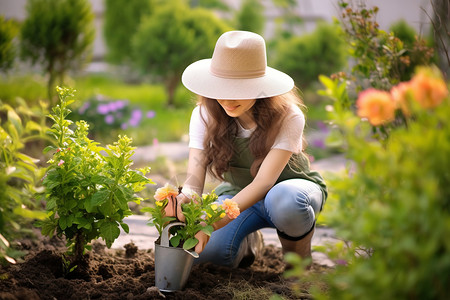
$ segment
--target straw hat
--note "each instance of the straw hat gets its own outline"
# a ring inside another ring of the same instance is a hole
[[[251,32],[243,31],[229,31],[220,36],[216,44],[212,59],[204,59],[193,63],[186,68],[182,76],[182,82],[186,88],[195,93],[208,98],[233,100],[254,99],[276,96],[289,92],[294,86],[294,82],[292,78],[286,74],[275,69],[267,66],[266,49],[264,39],[259,35]]]

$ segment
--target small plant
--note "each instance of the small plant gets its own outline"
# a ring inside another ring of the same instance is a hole
[[[55,233],[66,236],[68,249],[79,261],[90,241],[102,237],[109,248],[120,233],[119,225],[127,234],[129,229],[123,218],[132,214],[128,206],[128,202],[132,201],[139,203],[142,199],[134,194],[145,188],[146,184],[153,182],[145,176],[149,168],[135,170],[131,169],[132,162],[131,158],[134,149],[131,145],[132,140],[125,136],[120,136],[117,142],[104,148],[88,138],[88,126],[84,120],[76,122],[76,129],[71,129],[72,121],[66,118],[70,112],[68,107],[73,101],[74,91],[66,88],[56,88],[61,103],[54,107],[49,117],[54,123],[49,132],[56,145],[47,147],[43,152],[54,151],[53,157],[48,161],[49,165],[46,176],[43,181],[47,203],[48,218],[40,224],[43,234],[51,236]]]
[[[213,224],[227,215],[231,219],[236,218],[239,214],[239,209],[236,203],[229,199],[225,200],[221,205],[217,203],[217,195],[213,192],[200,196],[193,192],[188,197],[192,200],[188,203],[182,204],[182,212],[185,217],[185,226],[176,226],[176,230],[172,234],[170,242],[173,247],[181,246],[187,250],[194,248],[197,244],[199,240],[194,236],[201,231],[210,236],[214,229],[212,225]],[[142,209],[143,212],[149,212],[151,215],[149,224],[155,226],[161,236],[163,228],[177,218],[173,217],[167,217],[165,211],[168,205],[176,203],[175,198],[178,194],[178,190],[173,186],[166,184],[164,187],[157,189],[154,197],[156,201],[154,207],[147,207]],[[177,208],[169,208],[173,210]]]

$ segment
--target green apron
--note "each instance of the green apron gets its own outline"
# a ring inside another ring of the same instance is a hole
[[[254,178],[250,173],[250,169],[253,162],[254,158],[250,151],[248,146],[249,138],[235,138],[235,149],[236,151],[230,162],[230,167],[228,171],[224,173],[224,181],[215,190],[215,192],[218,196],[223,195],[229,195],[234,196],[245,187],[252,182]],[[324,203],[327,197],[327,187],[322,177],[318,172],[310,170],[310,166],[308,158],[302,153],[294,154],[291,159],[295,160],[295,164],[291,163],[287,164],[277,180],[276,183],[289,179],[293,179],[298,178],[308,180],[318,184],[322,191]]]

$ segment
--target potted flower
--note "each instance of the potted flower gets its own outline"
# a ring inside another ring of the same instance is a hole
[[[229,199],[225,200],[223,204],[219,204],[217,195],[213,192],[200,196],[192,191],[188,193],[191,201],[182,205],[182,212],[185,218],[185,223],[177,222],[177,219],[166,215],[166,211],[176,210],[176,207],[171,208],[167,206],[176,204],[176,197],[180,191],[172,185],[166,184],[155,192],[154,198],[156,199],[154,207],[148,207],[141,210],[144,212],[149,212],[151,215],[149,224],[155,226],[158,231],[160,236],[155,242],[155,284],[161,291],[174,291],[183,289],[187,281],[194,259],[198,257],[198,254],[192,250],[199,242],[195,235],[201,231],[210,236],[214,229],[213,224],[227,215],[231,218],[236,218],[239,214],[239,209],[236,203]]]

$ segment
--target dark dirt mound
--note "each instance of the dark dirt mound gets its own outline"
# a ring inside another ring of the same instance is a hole
[[[231,299],[240,293],[252,291],[264,291],[263,298],[272,294],[278,294],[287,299],[299,299],[292,291],[290,282],[283,278],[283,274],[285,267],[280,249],[272,246],[265,247],[263,257],[256,260],[251,267],[244,269],[233,269],[207,264],[194,266],[185,289],[181,291],[172,293],[162,293],[155,287],[154,266],[154,252],[140,250],[133,244],[126,245],[126,250],[109,250],[99,243],[94,243],[93,249],[88,255],[88,276],[77,278],[76,270],[67,273],[66,262],[62,254],[65,250],[63,241],[57,238],[49,239],[44,238],[39,241],[25,241],[20,244],[23,249],[29,251],[24,262],[13,265],[0,267],[0,299],[156,299]]]

